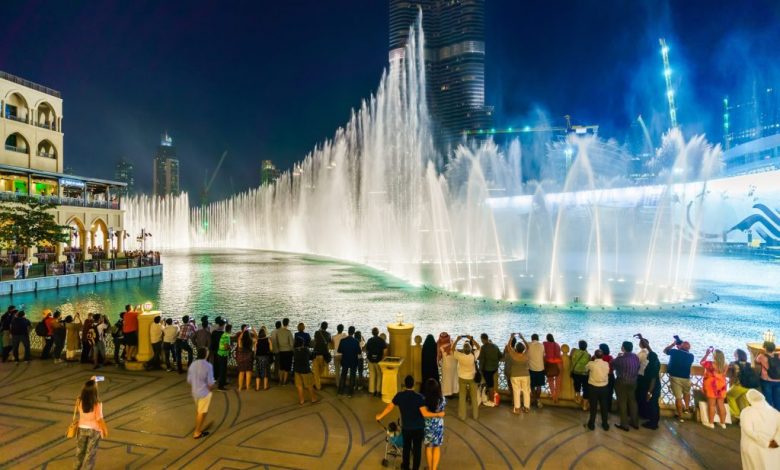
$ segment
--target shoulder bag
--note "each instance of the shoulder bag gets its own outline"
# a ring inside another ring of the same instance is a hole
[[[320,344],[324,344],[325,348],[324,352],[320,354],[325,362],[326,363],[330,363],[332,359],[332,356],[328,348],[328,342],[325,341],[325,338],[321,330],[317,330],[317,332],[315,332],[315,338],[319,333],[320,340],[323,342]]]
[[[77,398],[73,413],[72,420],[67,429],[66,437],[69,439],[77,436],[78,429],[78,423],[77,412],[80,400]]]
[[[473,351],[473,349],[471,354],[472,354],[474,361],[475,373],[474,378],[474,382],[478,384],[481,383],[482,379],[482,375],[477,362],[476,357]]]

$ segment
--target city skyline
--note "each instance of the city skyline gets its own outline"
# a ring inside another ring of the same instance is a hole
[[[76,172],[112,176],[114,162],[122,155],[135,165],[138,190],[151,192],[151,169],[147,163],[161,128],[171,130],[188,161],[182,161],[182,188],[197,193],[204,170],[212,170],[225,147],[238,156],[226,162],[220,196],[258,184],[242,170],[267,156],[284,170],[333,133],[375,88],[387,60],[388,6],[386,2],[335,2],[327,7],[306,1],[276,8],[270,18],[262,18],[259,6],[218,10],[197,1],[183,9],[186,20],[171,28],[161,26],[179,7],[140,2],[130,7],[104,6],[96,10],[64,5],[54,5],[56,22],[38,17],[38,10],[14,1],[7,8],[11,24],[0,36],[17,46],[0,54],[5,70],[57,89],[71,97],[65,111],[64,131],[69,134],[65,149]],[[707,22],[696,21],[704,4],[693,2],[646,2],[628,6],[615,1],[595,11],[583,4],[575,4],[561,12],[540,3],[518,6],[511,2],[489,1],[486,7],[486,102],[494,106],[497,125],[512,126],[539,120],[535,110],[541,109],[546,120],[560,122],[567,113],[577,122],[600,124],[600,135],[624,139],[636,114],[642,114],[653,129],[665,128],[666,106],[658,37],[666,37],[670,46],[670,59],[678,91],[679,120],[685,133],[706,132],[710,142],[721,142],[721,103],[725,94],[734,97],[749,87],[754,76],[771,82],[777,75],[767,59],[773,57],[770,45],[777,42],[777,9],[768,2],[754,2],[751,8],[731,5],[707,15]],[[50,51],[43,47],[47,40],[21,44],[7,36],[25,22],[37,19],[50,26],[41,34],[58,36],[58,46]],[[264,41],[256,30],[262,30],[284,46],[262,57],[253,52]],[[89,14],[100,18],[79,34],[60,28]],[[111,53],[137,23],[139,43],[125,48],[122,55]],[[201,38],[201,30],[213,21],[233,25],[213,37]],[[242,92],[243,105],[225,108],[233,91]],[[84,54],[93,36],[106,39],[92,54]],[[101,138],[111,140],[111,146],[95,146]],[[62,59],[64,67],[52,67],[53,61]]]

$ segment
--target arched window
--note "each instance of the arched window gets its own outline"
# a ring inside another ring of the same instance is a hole
[[[39,104],[37,108],[36,125],[40,127],[52,130],[56,130],[57,124],[57,118],[53,108],[50,104],[44,101]]]
[[[3,111],[5,118],[14,120],[26,123],[29,122],[28,117],[28,106],[26,101],[19,93],[13,92],[5,99],[5,108]]]
[[[38,156],[48,158],[57,159],[57,150],[55,146],[48,140],[42,140],[38,145],[37,154]]]
[[[13,133],[8,136],[5,141],[5,149],[11,151],[22,153],[29,154],[29,146],[26,139],[22,135],[18,133]]]

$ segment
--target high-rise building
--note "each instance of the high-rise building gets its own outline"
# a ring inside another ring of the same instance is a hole
[[[124,182],[126,185],[121,192],[123,196],[134,195],[134,165],[122,158],[115,164],[115,180],[117,181]]]
[[[422,10],[425,41],[425,54],[428,104],[435,128],[436,142],[445,148],[462,137],[468,130],[492,128],[492,107],[485,106],[485,0],[389,0],[389,52],[390,62],[402,59],[410,28]]]
[[[723,143],[726,150],[755,139],[780,133],[780,90],[771,86],[760,86],[754,81],[750,94],[740,99],[731,100],[728,96],[723,99]]]
[[[161,141],[154,158],[153,175],[153,185],[154,195],[159,196],[164,196],[170,194],[176,194],[180,193],[179,165],[172,137],[165,132],[161,137]]]
[[[262,160],[261,165],[261,185],[265,185],[273,183],[280,176],[280,171],[275,167],[274,163],[270,160]]]

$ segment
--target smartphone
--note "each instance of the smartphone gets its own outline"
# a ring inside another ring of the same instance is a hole
[[[103,382],[105,379],[105,377],[103,376],[96,376],[95,379],[96,382]]]

